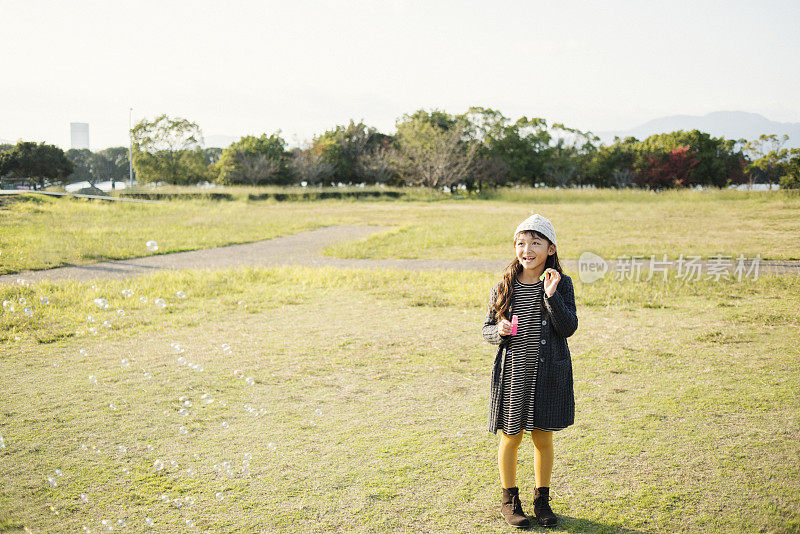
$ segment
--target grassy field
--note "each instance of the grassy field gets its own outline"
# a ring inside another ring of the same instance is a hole
[[[0,311],[0,531],[62,532],[101,531],[138,532],[500,532],[509,530],[499,515],[500,487],[496,461],[498,438],[485,430],[493,349],[479,334],[495,273],[370,271],[283,267],[270,269],[164,272],[129,280],[0,287],[0,300],[11,302]],[[580,328],[569,340],[575,374],[576,424],[556,434],[551,503],[565,532],[800,532],[800,375],[797,343],[800,321],[799,276],[761,276],[756,280],[616,282],[607,278],[588,285],[573,276]],[[526,510],[532,512],[533,446],[527,437],[519,454],[518,483]],[[503,231],[530,206],[498,203],[484,223]],[[315,207],[287,206],[281,214],[306,208],[314,222],[346,216],[341,203]],[[780,201],[742,201],[778,218]],[[468,222],[460,207],[443,204],[433,208]],[[615,231],[608,242],[628,241],[627,233]],[[399,208],[421,218],[426,210],[410,206]],[[377,209],[371,222],[397,215]],[[566,211],[557,211],[559,232],[567,223]],[[544,211],[550,213],[568,203],[552,202]],[[465,228],[467,251],[476,238]],[[113,208],[91,204],[99,213]],[[357,202],[348,212],[362,213]],[[106,298],[107,310],[94,303]]]
[[[395,227],[365,239],[326,248],[323,253],[346,258],[509,258],[512,233],[517,224],[535,210],[552,220],[557,230],[560,257],[574,259],[587,250],[608,259],[638,254],[676,259],[680,254],[707,257],[716,254],[774,259],[800,259],[800,198],[784,191],[748,192],[724,190],[652,192],[642,191],[525,189],[500,191],[491,198],[449,198],[420,191],[409,196],[418,200],[337,200],[277,202],[273,200],[252,202],[246,200],[249,188],[235,189],[234,201],[187,200],[148,204],[120,203],[28,196],[0,199],[0,274],[197,249],[260,240],[334,224],[375,224]],[[158,242],[158,252],[148,250],[144,243],[151,240]]]

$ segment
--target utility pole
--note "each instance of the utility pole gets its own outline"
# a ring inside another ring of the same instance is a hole
[[[132,162],[132,106],[129,110],[129,184],[128,189],[132,188],[133,175]]]

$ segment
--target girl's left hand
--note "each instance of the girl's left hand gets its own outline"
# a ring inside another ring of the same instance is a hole
[[[543,274],[545,275],[544,282],[544,288],[545,294],[549,297],[553,295],[559,282],[561,277],[559,272],[552,268],[547,268]]]

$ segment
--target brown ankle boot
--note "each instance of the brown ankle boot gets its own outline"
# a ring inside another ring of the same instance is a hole
[[[557,517],[553,512],[549,504],[550,497],[549,492],[549,487],[540,487],[535,489],[534,508],[534,514],[539,525],[545,527],[557,526]]]
[[[526,528],[530,526],[530,522],[524,513],[521,504],[518,493],[519,489],[516,487],[502,489],[503,493],[501,509],[501,514],[509,525],[513,527],[517,527]]]

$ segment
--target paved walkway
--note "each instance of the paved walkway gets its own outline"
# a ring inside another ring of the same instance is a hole
[[[16,284],[21,280],[32,283],[44,280],[58,280],[69,279],[83,281],[96,279],[132,277],[162,269],[226,268],[247,265],[253,266],[298,265],[380,269],[431,270],[439,269],[501,272],[511,260],[472,259],[458,260],[436,259],[346,259],[330,257],[321,255],[322,249],[334,243],[358,239],[393,228],[386,226],[339,225],[321,228],[292,235],[250,243],[218,247],[207,249],[158,255],[125,260],[110,261],[78,266],[72,266],[0,276],[0,284]],[[785,273],[800,274],[800,261],[772,261],[760,260],[758,264],[758,274],[771,273]],[[577,273],[577,260],[562,260],[562,268],[569,273]],[[608,270],[605,276],[615,276],[617,261],[607,260]],[[649,270],[648,263],[644,262],[641,268],[644,280]],[[703,273],[707,273],[707,261],[700,261]],[[752,270],[749,276],[743,273],[742,278],[753,278]],[[749,257],[745,268],[752,268]]]

